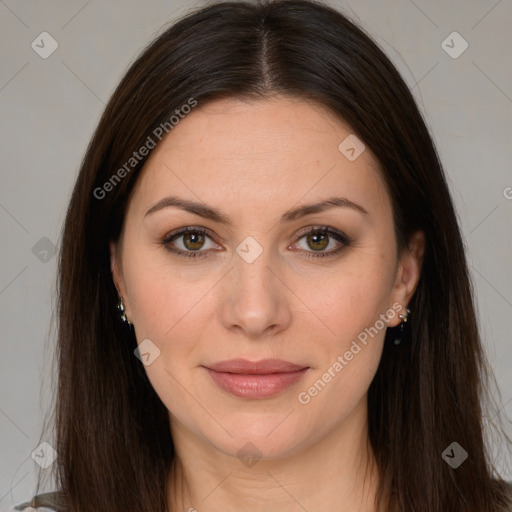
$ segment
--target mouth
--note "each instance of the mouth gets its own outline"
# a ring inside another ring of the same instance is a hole
[[[270,359],[254,362],[243,359],[234,359],[203,366],[218,387],[236,396],[248,399],[259,399],[274,396],[297,383],[302,379],[310,368],[285,361],[276,359]]]

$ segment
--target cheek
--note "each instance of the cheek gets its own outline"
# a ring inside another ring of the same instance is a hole
[[[161,343],[173,335],[175,330],[181,325],[208,289],[208,280],[200,279],[194,282],[188,282],[181,276],[177,265],[171,265],[163,254],[161,248],[139,248],[127,245],[123,268],[127,291],[130,301],[130,309],[138,340],[149,338]]]
[[[389,279],[382,279],[382,270],[364,265],[364,271],[348,272],[335,282],[323,287],[324,293],[315,295],[315,311],[329,329],[324,336],[316,335],[321,356],[320,363],[298,392],[296,399],[299,405],[309,418],[322,418],[323,427],[328,429],[345,420],[366,394],[380,362],[387,325],[380,315],[385,315],[388,309],[387,301],[389,297]]]
[[[301,391],[307,394],[301,403],[310,400],[309,407],[322,409],[326,403],[337,404],[331,412],[342,415],[351,410],[366,392],[374,376],[380,361],[387,324],[381,315],[389,314],[389,300],[392,287],[392,263],[390,259],[384,260],[382,254],[369,250],[357,258],[347,259],[345,267],[328,278],[317,281],[318,287],[310,287],[311,308],[328,328],[323,336],[317,336],[321,341],[319,346],[322,353],[321,363]]]
[[[315,283],[304,283],[307,293],[303,296],[309,298],[304,300],[307,304],[323,322],[330,332],[330,339],[336,338],[343,344],[350,341],[366,328],[374,324],[388,310],[393,281],[391,273],[390,262],[368,252],[356,258],[347,259],[345,265],[340,265],[339,269],[328,276],[317,279]]]
[[[133,257],[125,259],[124,271],[130,303],[132,320],[138,344],[148,339],[159,349],[158,356],[148,365],[144,367],[151,384],[169,410],[182,410],[187,403],[183,398],[183,387],[190,388],[188,381],[189,372],[193,370],[199,347],[198,339],[205,327],[206,322],[207,292],[213,285],[203,278],[192,284],[181,277],[169,264],[165,265],[150,251],[139,251],[136,255],[132,252]]]

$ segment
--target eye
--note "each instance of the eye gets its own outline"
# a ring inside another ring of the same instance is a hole
[[[197,227],[188,227],[168,234],[162,242],[163,245],[170,251],[181,256],[190,257],[206,257],[205,250],[218,247],[213,241],[212,237],[206,229]],[[209,247],[205,247],[205,241],[209,241],[213,244]]]
[[[297,242],[291,246],[296,245],[300,242],[304,242],[302,250],[307,253],[304,257],[311,257],[315,258],[322,257],[333,256],[337,254],[345,247],[351,245],[351,239],[345,234],[339,231],[333,229],[327,226],[317,226],[304,233],[297,235]],[[331,250],[325,251],[329,246]]]
[[[337,254],[345,247],[350,245],[352,241],[348,236],[341,232],[327,226],[316,226],[300,234],[296,235],[296,242],[288,247],[293,249],[294,245],[304,242],[306,246],[301,248],[301,252],[307,253],[303,256],[316,258],[321,257],[333,256]],[[191,226],[169,233],[161,242],[169,251],[180,256],[202,258],[208,256],[207,249],[217,249],[220,247],[214,241],[213,235],[207,229]],[[210,246],[207,245],[209,240]]]

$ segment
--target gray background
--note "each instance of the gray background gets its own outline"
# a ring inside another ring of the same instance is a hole
[[[201,3],[178,1],[118,1],[78,0],[44,1],[0,0],[0,118],[2,122],[0,188],[0,303],[1,347],[0,370],[0,511],[31,496],[36,466],[30,455],[38,445],[45,411],[51,395],[52,355],[55,334],[51,329],[55,298],[56,259],[52,250],[58,245],[65,209],[83,153],[111,93],[134,56],[169,22]],[[489,359],[495,372],[502,397],[496,396],[502,413],[512,414],[511,334],[512,300],[512,101],[512,0],[449,1],[399,0],[330,1],[358,22],[377,40],[402,73],[424,113],[445,167],[467,244],[481,327]],[[58,42],[58,49],[44,60],[30,45],[45,30]],[[454,53],[462,48],[460,40],[442,42],[456,30],[470,46],[455,59],[443,49],[447,43]],[[512,480],[511,469],[501,462],[505,476]]]

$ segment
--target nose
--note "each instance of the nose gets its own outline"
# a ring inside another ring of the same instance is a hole
[[[262,254],[257,257],[254,261],[250,262],[236,254],[233,263],[234,267],[228,274],[223,284],[220,316],[222,325],[230,331],[239,331],[248,338],[256,339],[278,334],[289,327],[292,318],[289,301],[291,293],[285,284],[286,280],[280,271],[278,263],[269,259],[269,251],[263,250]]]

